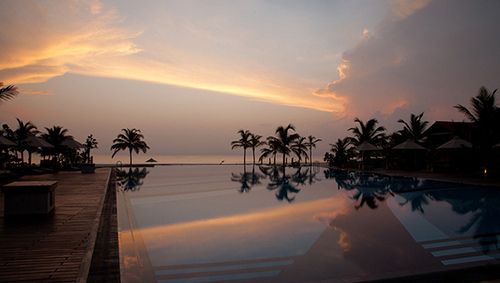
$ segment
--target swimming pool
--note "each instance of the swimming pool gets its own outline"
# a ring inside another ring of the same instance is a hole
[[[257,282],[352,281],[389,278],[444,270],[499,263],[500,215],[500,190],[411,178],[391,177],[382,175],[337,171],[314,167],[286,168],[227,166],[186,166],[165,166],[121,171],[117,176],[119,187],[117,196],[121,275],[123,282],[215,282],[222,281]]]

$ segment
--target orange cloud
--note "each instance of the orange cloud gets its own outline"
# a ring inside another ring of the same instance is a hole
[[[399,99],[395,99],[387,103],[382,110],[381,113],[385,115],[389,115],[393,113],[394,113],[395,110],[405,107],[409,105],[409,103],[406,99],[400,98]]]
[[[397,19],[404,19],[427,6],[431,1],[432,0],[393,0],[392,3],[392,11],[394,15],[395,15]]]
[[[86,75],[128,79],[199,89],[246,97],[251,99],[284,105],[311,109],[328,112],[338,112],[342,110],[342,102],[335,96],[316,96],[310,91],[311,85],[298,83],[295,78],[280,78],[278,74],[262,72],[253,68],[248,69],[232,64],[223,65],[219,62],[211,62],[213,59],[186,53],[182,50],[167,46],[161,50],[162,54],[152,54],[138,47],[134,42],[140,36],[140,32],[127,30],[120,27],[122,20],[116,11],[97,0],[83,0],[52,3],[29,2],[9,2],[10,7],[5,7],[4,11],[19,10],[23,19],[30,19],[25,22],[6,14],[7,19],[14,23],[11,31],[0,31],[1,38],[11,38],[3,52],[9,55],[0,58],[0,80],[16,84],[42,82],[69,72]],[[37,27],[35,32],[32,27]]]
[[[52,95],[54,94],[46,90],[40,90],[28,89],[22,88],[24,89],[20,89],[20,93],[22,93],[24,95]]]

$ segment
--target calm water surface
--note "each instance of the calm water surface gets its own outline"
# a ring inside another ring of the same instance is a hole
[[[117,177],[119,186],[118,207],[121,270],[123,282],[212,282],[227,281],[252,282],[354,281],[385,278],[486,264],[497,264],[500,257],[499,249],[500,229],[500,190],[493,188],[482,188],[417,179],[335,171],[315,167],[287,168],[228,166],[187,166],[168,166],[120,171]]]

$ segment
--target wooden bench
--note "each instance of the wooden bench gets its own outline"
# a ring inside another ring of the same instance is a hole
[[[55,189],[57,186],[58,181],[16,181],[3,186],[2,190],[4,194],[4,216],[44,214],[48,214],[55,208]]]

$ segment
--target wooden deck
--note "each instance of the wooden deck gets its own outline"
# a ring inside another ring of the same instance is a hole
[[[56,192],[55,199],[56,204],[54,213],[49,216],[33,218],[5,218],[3,212],[3,196],[0,197],[0,248],[0,282],[86,282],[91,262],[93,250],[104,200],[110,169],[98,169],[95,174],[82,174],[78,172],[62,172],[57,174],[33,176],[23,178],[23,180],[55,180],[59,182]]]

